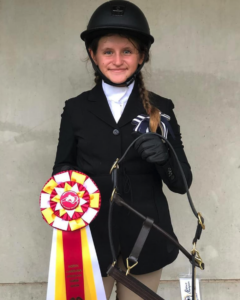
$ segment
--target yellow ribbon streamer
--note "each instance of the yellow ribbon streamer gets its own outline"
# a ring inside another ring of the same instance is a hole
[[[55,300],[66,300],[66,294],[65,275],[64,261],[63,242],[62,232],[61,230],[57,230],[57,246],[56,265],[56,269],[55,288]]]
[[[82,251],[83,267],[84,285],[84,289],[85,299],[97,300],[97,296],[95,284],[92,265],[87,235],[86,228],[84,228],[80,230],[82,245]]]

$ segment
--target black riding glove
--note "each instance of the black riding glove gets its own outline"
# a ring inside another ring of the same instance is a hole
[[[142,158],[143,159],[150,163],[154,163],[156,164],[163,165],[169,158],[168,150],[164,143],[162,142],[161,138],[155,135],[149,134],[143,134],[140,139],[136,141],[134,147]]]

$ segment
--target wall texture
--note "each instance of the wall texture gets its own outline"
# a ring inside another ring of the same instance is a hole
[[[1,161],[0,176],[1,199],[0,204],[0,293],[1,300],[16,299],[45,299],[52,229],[42,221],[38,204],[39,193],[43,185],[50,176],[56,152],[60,117],[65,100],[76,95],[93,86],[93,80],[91,66],[85,62],[86,55],[83,43],[79,40],[79,33],[85,29],[89,18],[94,9],[105,1],[65,0],[0,0],[0,157]],[[177,117],[180,124],[186,151],[193,170],[194,178],[191,193],[197,208],[205,217],[206,229],[199,244],[199,251],[206,265],[206,270],[197,272],[202,280],[202,299],[240,300],[240,220],[239,216],[240,206],[240,159],[239,155],[240,141],[239,135],[240,125],[240,78],[240,0],[153,0],[149,1],[135,0],[134,2],[142,8],[148,18],[152,33],[156,40],[152,48],[152,60],[145,69],[145,78],[149,89],[173,100]],[[181,243],[190,250],[196,223],[188,205],[186,196],[171,193],[166,189],[175,230]],[[181,254],[175,263],[164,269],[163,280],[160,285],[164,298],[176,300],[181,298],[177,280],[180,275],[189,273],[190,264]]]

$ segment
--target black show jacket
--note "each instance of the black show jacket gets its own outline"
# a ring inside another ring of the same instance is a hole
[[[132,121],[137,115],[145,113],[136,83],[120,119],[116,124],[110,109],[101,84],[97,84],[93,89],[67,101],[62,116],[56,159],[53,170],[53,174],[66,170],[75,169],[85,173],[92,178],[100,190],[102,201],[100,212],[90,225],[91,230],[101,270],[102,276],[106,276],[106,270],[112,262],[108,236],[107,225],[109,202],[112,191],[111,178],[109,172],[116,158],[120,158],[126,149],[134,139]],[[119,170],[119,193],[121,197],[141,213],[154,219],[156,223],[170,234],[176,238],[172,226],[166,198],[162,191],[162,180],[172,192],[185,193],[185,189],[174,159],[170,158],[168,162],[160,168],[143,160],[133,147],[126,157]],[[152,229],[140,255],[138,265],[130,271],[134,274],[143,274],[157,270],[174,261],[178,254],[178,249],[159,233]],[[113,215],[113,232],[116,251],[121,254],[125,262],[131,251],[142,225],[142,220],[125,209],[115,205]],[[191,170],[184,152],[180,133],[180,129],[173,112],[174,105],[170,100],[150,92],[151,102],[163,112],[171,117],[170,123],[175,135],[175,140],[169,134],[168,139],[172,144],[182,165],[189,187],[192,180]]]

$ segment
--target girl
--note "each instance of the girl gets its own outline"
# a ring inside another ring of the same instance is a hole
[[[141,72],[142,67],[149,59],[149,49],[154,40],[150,33],[148,23],[142,11],[135,5],[127,1],[108,1],[97,8],[91,17],[86,31],[82,32],[81,37],[85,44],[95,72],[95,88],[67,101],[62,116],[59,140],[53,174],[66,170],[74,169],[85,173],[93,179],[99,188],[102,198],[102,203],[100,213],[90,226],[97,253],[106,293],[108,299],[113,288],[114,280],[105,273],[112,261],[108,237],[107,225],[109,202],[112,191],[112,184],[109,171],[116,158],[120,158],[129,145],[136,137],[133,131],[137,131],[136,122],[138,115],[145,115],[150,117],[150,121],[147,120],[147,131],[162,133],[169,131],[168,139],[175,149],[184,171],[189,187],[192,180],[191,170],[184,152],[178,123],[173,112],[174,105],[171,100],[162,97],[146,90]],[[185,193],[184,186],[175,161],[169,152],[167,147],[157,135],[144,135],[136,143],[127,156],[119,171],[118,186],[118,192],[124,200],[141,213],[151,218],[161,227],[176,239],[171,223],[167,201],[162,190],[162,181],[166,184],[171,191],[178,193]],[[130,271],[132,275],[156,292],[158,287],[162,268],[175,260],[178,254],[178,249],[157,232],[151,230],[140,256],[138,265]],[[114,246],[119,258],[118,264],[122,269],[126,269],[126,260],[132,249],[141,228],[142,222],[139,218],[120,207],[114,207],[113,229]],[[117,296],[119,300],[134,300],[139,298],[121,284],[117,284]]]

